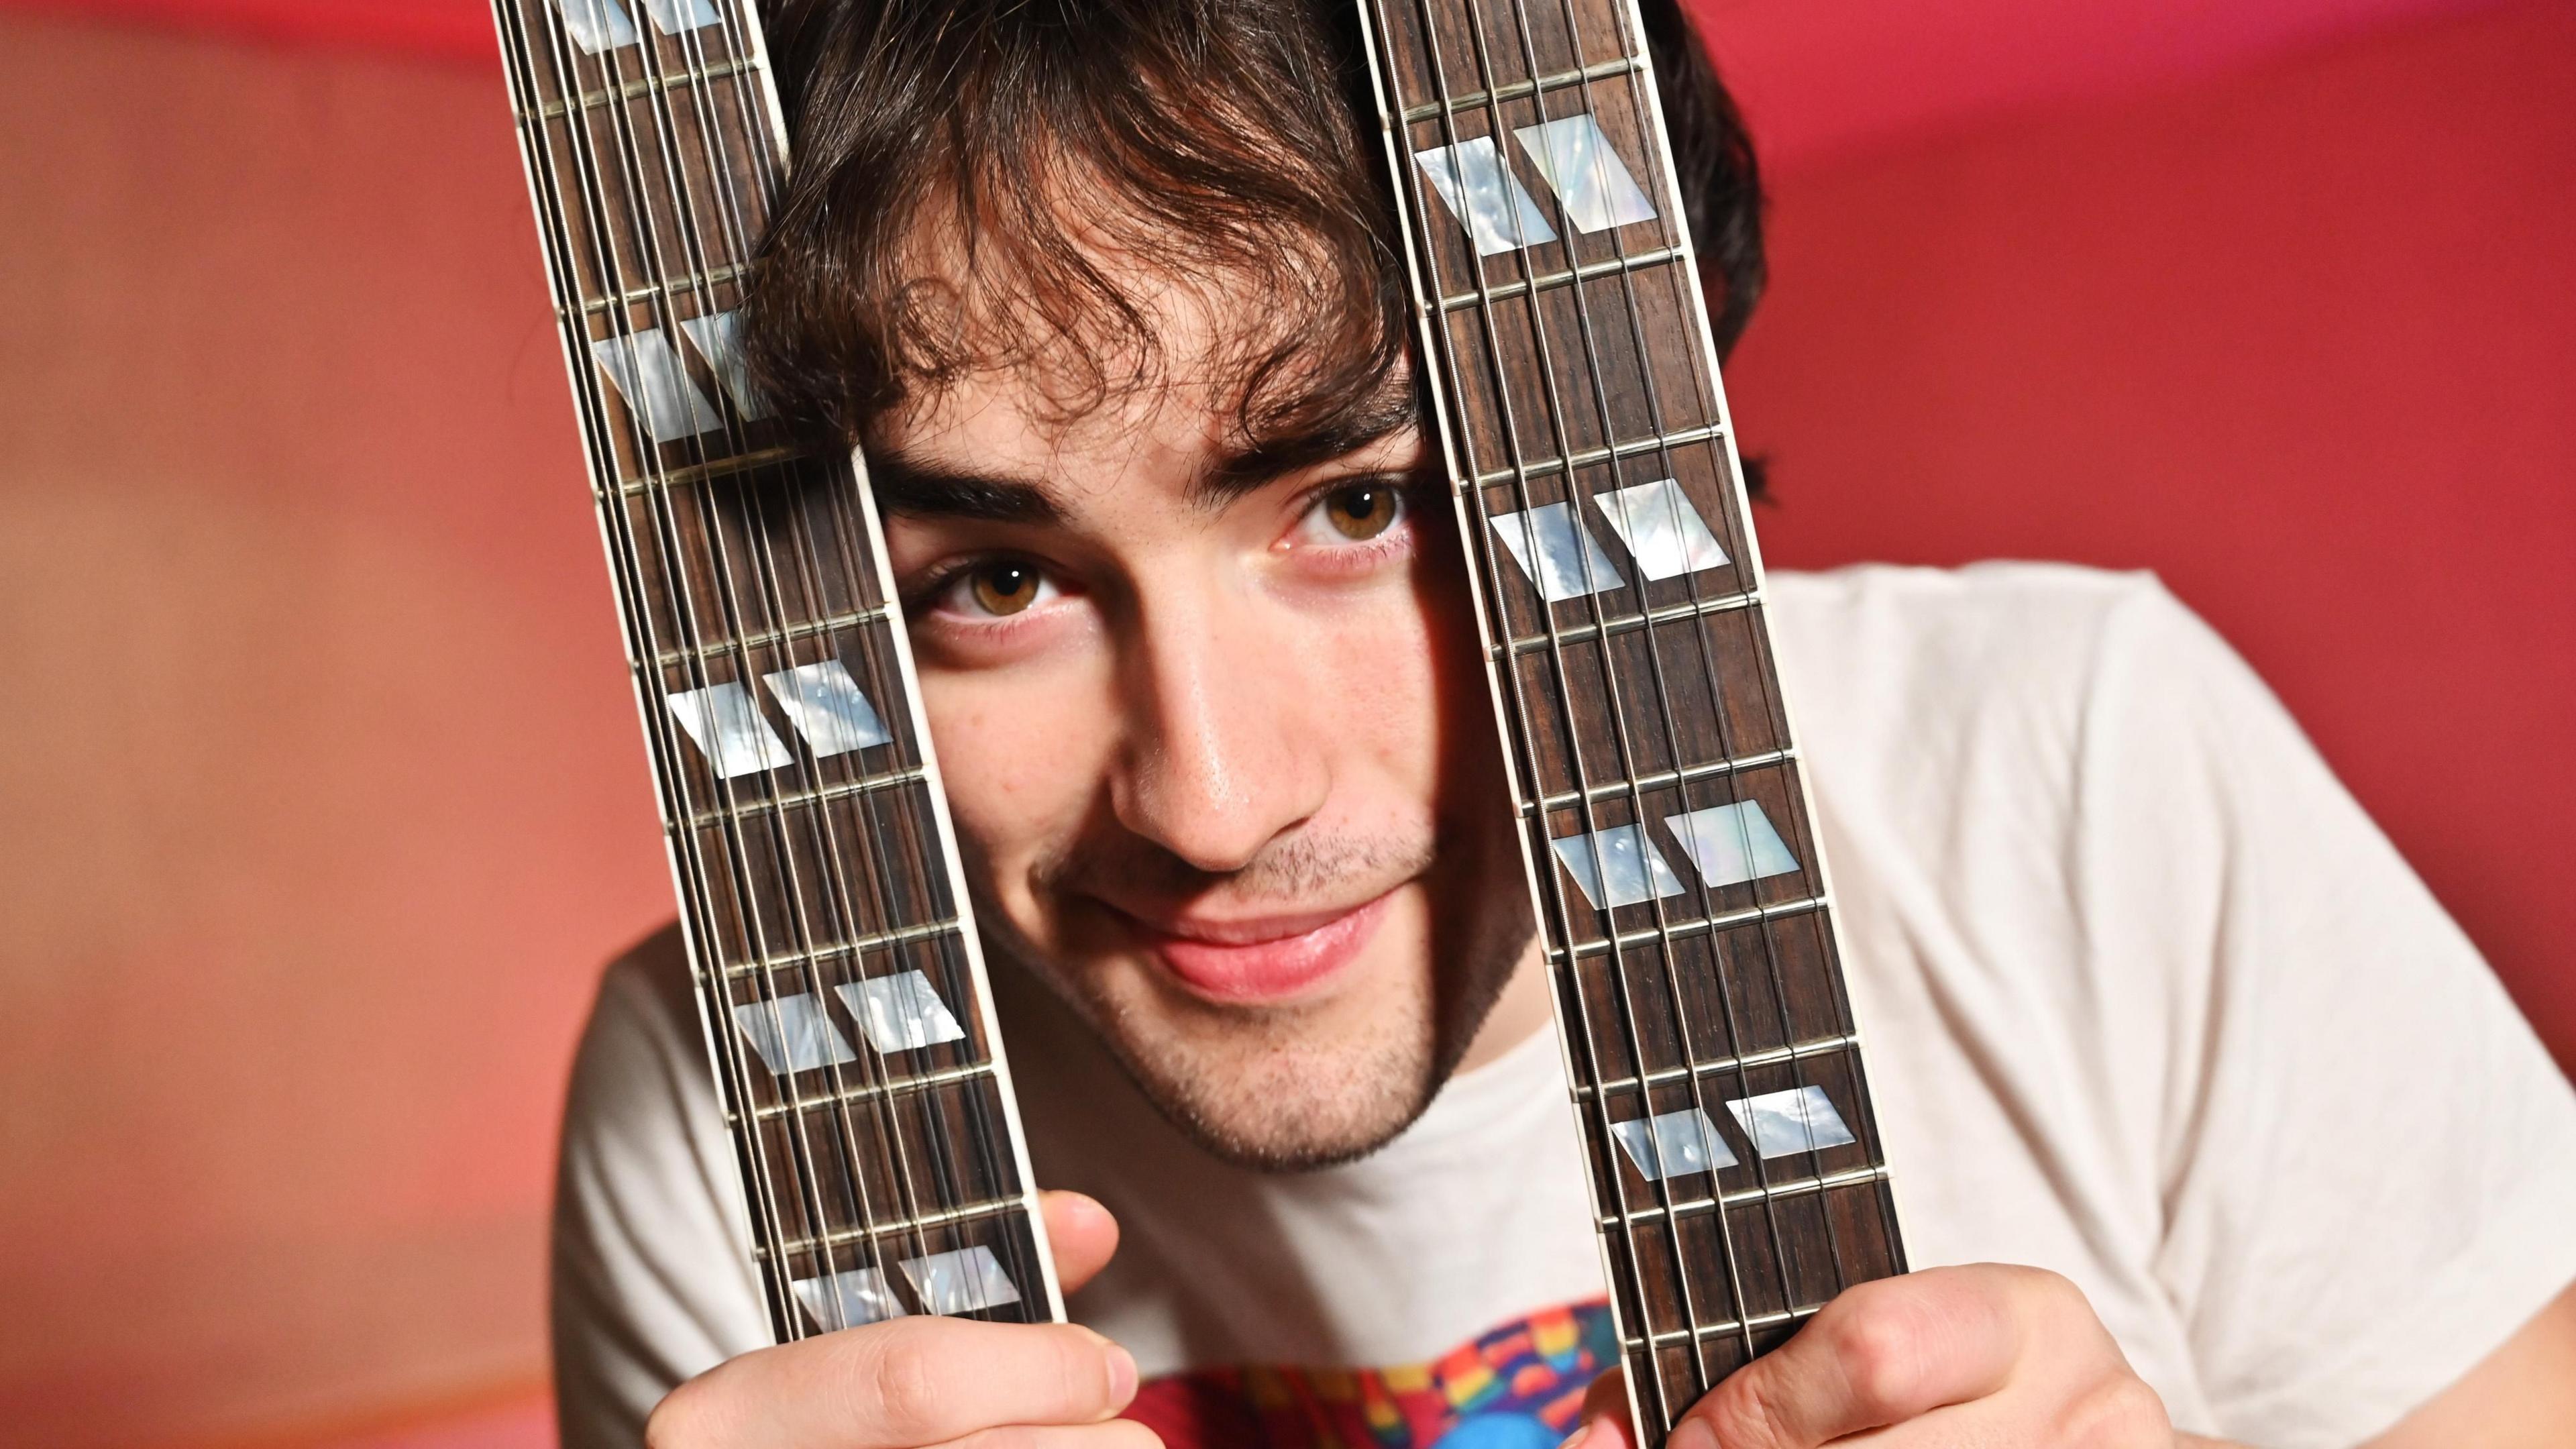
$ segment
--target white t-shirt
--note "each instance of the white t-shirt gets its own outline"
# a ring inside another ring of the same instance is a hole
[[[1771,577],[1772,627],[1809,767],[1908,1253],[1916,1267],[1996,1259],[2054,1268],[2078,1284],[2181,1427],[2281,1449],[2358,1444],[2461,1376],[2576,1276],[2576,1098],[2475,953],[2242,662],[2151,578],[2032,564],[1947,571],[1874,568]],[[1551,1034],[1452,1081],[1408,1132],[1366,1160],[1313,1174],[1261,1175],[1211,1160],[1164,1123],[1044,990],[997,967],[996,988],[1040,1184],[1088,1190],[1122,1219],[1121,1255],[1070,1307],[1169,1380],[1157,1427],[1210,1442],[1546,1445],[1607,1350],[1577,1145]],[[566,1123],[554,1250],[557,1371],[568,1449],[637,1444],[644,1414],[672,1384],[768,1339],[734,1175],[675,938],[666,933],[611,970],[580,1054]]]

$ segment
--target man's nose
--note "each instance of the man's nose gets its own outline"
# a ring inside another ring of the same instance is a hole
[[[1261,622],[1233,600],[1147,600],[1139,604],[1139,645],[1123,663],[1130,726],[1112,787],[1113,807],[1123,826],[1203,872],[1227,873],[1248,865],[1270,841],[1313,815],[1324,803],[1332,772],[1313,711],[1312,692],[1301,687],[1301,650],[1265,635]]]

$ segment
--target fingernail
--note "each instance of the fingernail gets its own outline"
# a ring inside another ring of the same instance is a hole
[[[1111,1342],[1108,1346],[1110,1391],[1112,1404],[1122,1407],[1132,1399],[1138,1387],[1138,1368],[1132,1355],[1121,1346]]]
[[[1580,1426],[1557,1446],[1557,1449],[1577,1449],[1591,1434],[1593,1426],[1589,1421]]]
[[[1703,1421],[1696,1419],[1686,1419],[1675,1427],[1667,1441],[1667,1449],[1719,1449],[1714,1433]]]

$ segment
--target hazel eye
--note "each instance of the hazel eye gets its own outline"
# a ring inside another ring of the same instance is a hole
[[[994,617],[1005,617],[1022,612],[1056,592],[1041,570],[1025,562],[1010,560],[997,560],[975,566],[962,581],[963,592],[980,612]]]
[[[1337,534],[1354,541],[1365,541],[1383,534],[1398,518],[1401,507],[1397,488],[1383,481],[1373,481],[1335,489],[1320,502],[1326,520]]]

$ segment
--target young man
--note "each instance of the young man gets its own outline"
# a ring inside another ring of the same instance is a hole
[[[905,1318],[771,1348],[677,942],[661,935],[611,972],[579,1061],[566,1131],[555,1263],[559,1379],[567,1444],[1137,1449],[1167,1439],[1542,1446],[1578,1429],[1594,1449],[1625,1442],[1613,1392],[1579,1413],[1600,1324],[1598,1266],[1452,530],[1420,426],[1378,154],[1358,130],[1343,0],[860,0],[789,7],[775,28],[801,162],[760,267],[752,347],[773,396],[868,446],[1042,1182],[1061,1266],[1080,1328]],[[1797,702],[1912,1258],[1925,1271],[1846,1292],[1781,1351],[1717,1388],[1674,1436],[1681,1447],[2171,1445],[2200,1434],[2277,1447],[2567,1444],[2576,1414],[2576,1102],[2480,962],[2240,663],[2151,581],[2054,567],[1775,576],[1769,597],[1786,686]],[[1754,189],[1740,134],[1675,9],[1647,6],[1693,213],[1729,341],[1760,285]]]

